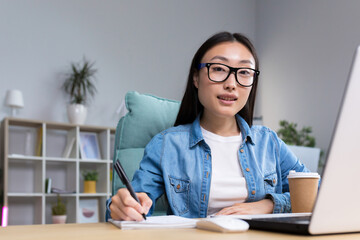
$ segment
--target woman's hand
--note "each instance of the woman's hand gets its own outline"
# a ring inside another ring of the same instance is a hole
[[[111,198],[112,202],[110,205],[111,218],[115,220],[125,220],[129,221],[131,220],[142,221],[143,219],[142,213],[146,215],[152,205],[152,201],[146,193],[136,193],[137,196],[141,204],[140,204],[130,195],[129,191],[125,188],[118,189],[118,193]]]
[[[256,202],[241,203],[237,203],[233,205],[234,206],[224,208],[217,213],[215,214],[218,215],[241,215],[262,214],[268,214],[273,212],[274,204],[272,200],[268,199],[264,199]]]

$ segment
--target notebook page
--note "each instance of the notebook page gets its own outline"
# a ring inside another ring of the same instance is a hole
[[[197,220],[171,215],[169,216],[157,216],[147,217],[147,220],[144,220],[140,222],[132,221],[118,221],[110,219],[109,218],[109,222],[110,222],[121,229],[136,229],[157,228],[195,228]]]

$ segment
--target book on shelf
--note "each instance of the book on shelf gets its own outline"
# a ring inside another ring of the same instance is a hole
[[[50,178],[46,178],[45,185],[45,193],[51,193],[51,191],[52,179]]]
[[[43,135],[43,131],[42,127],[39,127],[37,131],[37,142],[35,148],[36,146],[35,151],[35,156],[42,156],[42,143]]]
[[[65,158],[69,158],[71,155],[71,153],[74,147],[75,143],[75,138],[71,138],[68,142],[67,140],[67,144],[64,150],[63,155],[62,157]]]
[[[33,138],[35,134],[33,134],[29,129],[27,132],[26,130],[25,137],[25,155],[28,156],[34,156],[34,154],[33,150],[34,146],[33,147],[34,140],[31,138]]]
[[[51,193],[66,194],[76,193],[75,189],[74,191],[72,191],[66,190],[53,187],[51,189]]]
[[[72,130],[68,132],[67,136],[67,140],[65,148],[63,152],[62,158],[76,158],[76,131],[74,130]]]

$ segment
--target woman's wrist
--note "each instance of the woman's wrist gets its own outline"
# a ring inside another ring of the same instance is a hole
[[[260,201],[262,201],[264,205],[264,209],[266,213],[273,213],[274,205],[274,203],[272,199],[266,198],[262,200]]]

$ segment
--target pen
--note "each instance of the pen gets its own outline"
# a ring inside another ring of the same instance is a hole
[[[117,160],[114,166],[115,169],[122,182],[126,187],[130,193],[133,198],[139,203],[141,203],[140,202],[136,195],[132,186],[129,181],[127,176],[120,163],[119,160]],[[143,218],[146,220],[146,217],[144,213],[142,213]]]

